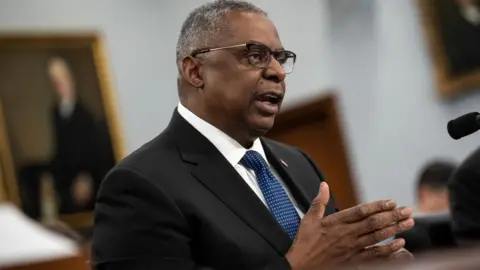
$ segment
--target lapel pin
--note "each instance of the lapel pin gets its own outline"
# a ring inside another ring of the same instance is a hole
[[[288,164],[284,161],[280,159],[280,161],[282,164],[283,165],[286,167],[288,167]]]

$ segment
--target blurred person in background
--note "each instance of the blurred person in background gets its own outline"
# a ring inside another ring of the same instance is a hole
[[[417,182],[417,211],[420,213],[431,213],[448,211],[449,209],[448,182],[456,168],[456,163],[445,161],[434,161],[427,164],[420,173]]]
[[[457,166],[454,162],[442,160],[435,160],[426,164],[421,170],[418,175],[416,192],[417,198],[417,212],[414,216],[416,220],[414,228],[397,236],[397,237],[405,239],[406,243],[405,248],[415,254],[435,249],[453,247],[454,243],[453,237],[451,232],[449,208],[449,198],[448,183],[454,172]]]

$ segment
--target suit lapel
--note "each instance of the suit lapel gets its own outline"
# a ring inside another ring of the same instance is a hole
[[[264,150],[266,155],[269,162],[275,169],[295,199],[301,211],[305,214],[308,209],[310,204],[310,201],[305,191],[305,187],[298,182],[293,180],[299,178],[293,178],[296,176],[295,173],[289,165],[288,166],[289,162],[277,151],[272,147],[263,139],[261,139]]]
[[[301,210],[306,213],[310,207],[312,201],[317,196],[320,183],[325,180],[321,172],[307,156],[298,155],[294,155],[284,147],[280,147],[279,143],[265,139],[261,140],[270,163],[275,167],[296,200]],[[330,194],[330,199],[325,211],[325,215],[329,215],[339,211],[335,206],[334,198],[332,194]],[[309,169],[313,168],[315,173],[313,174],[306,173],[304,164],[305,162],[310,165]],[[300,158],[302,162],[298,162]]]
[[[288,236],[279,225],[265,205],[263,203],[228,162],[223,157],[218,155],[210,158],[199,163],[192,174],[209,189],[237,215],[253,229],[256,231],[275,248],[283,255],[290,248],[291,242]]]
[[[170,132],[173,132],[177,140],[177,146],[181,156],[184,161],[196,165],[191,173],[197,179],[236,214],[240,218],[268,242],[283,256],[291,246],[291,241],[287,234],[277,222],[268,209],[241,177],[209,140],[202,135],[180,116],[176,110],[169,127]]]

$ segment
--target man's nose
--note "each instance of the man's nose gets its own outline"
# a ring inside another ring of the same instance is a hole
[[[265,69],[264,76],[265,79],[279,83],[284,81],[286,77],[286,73],[283,67],[273,56],[267,68]]]

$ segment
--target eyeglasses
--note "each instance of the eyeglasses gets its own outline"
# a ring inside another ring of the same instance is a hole
[[[214,48],[208,49],[202,49],[194,51],[190,56],[195,57],[199,54],[220,50],[236,48],[246,48],[245,58],[247,58],[250,64],[255,67],[262,69],[267,68],[271,62],[272,56],[283,67],[284,71],[288,74],[292,72],[296,61],[296,54],[290,51],[284,50],[273,51],[268,47],[262,44],[254,43],[246,43],[237,45]]]

